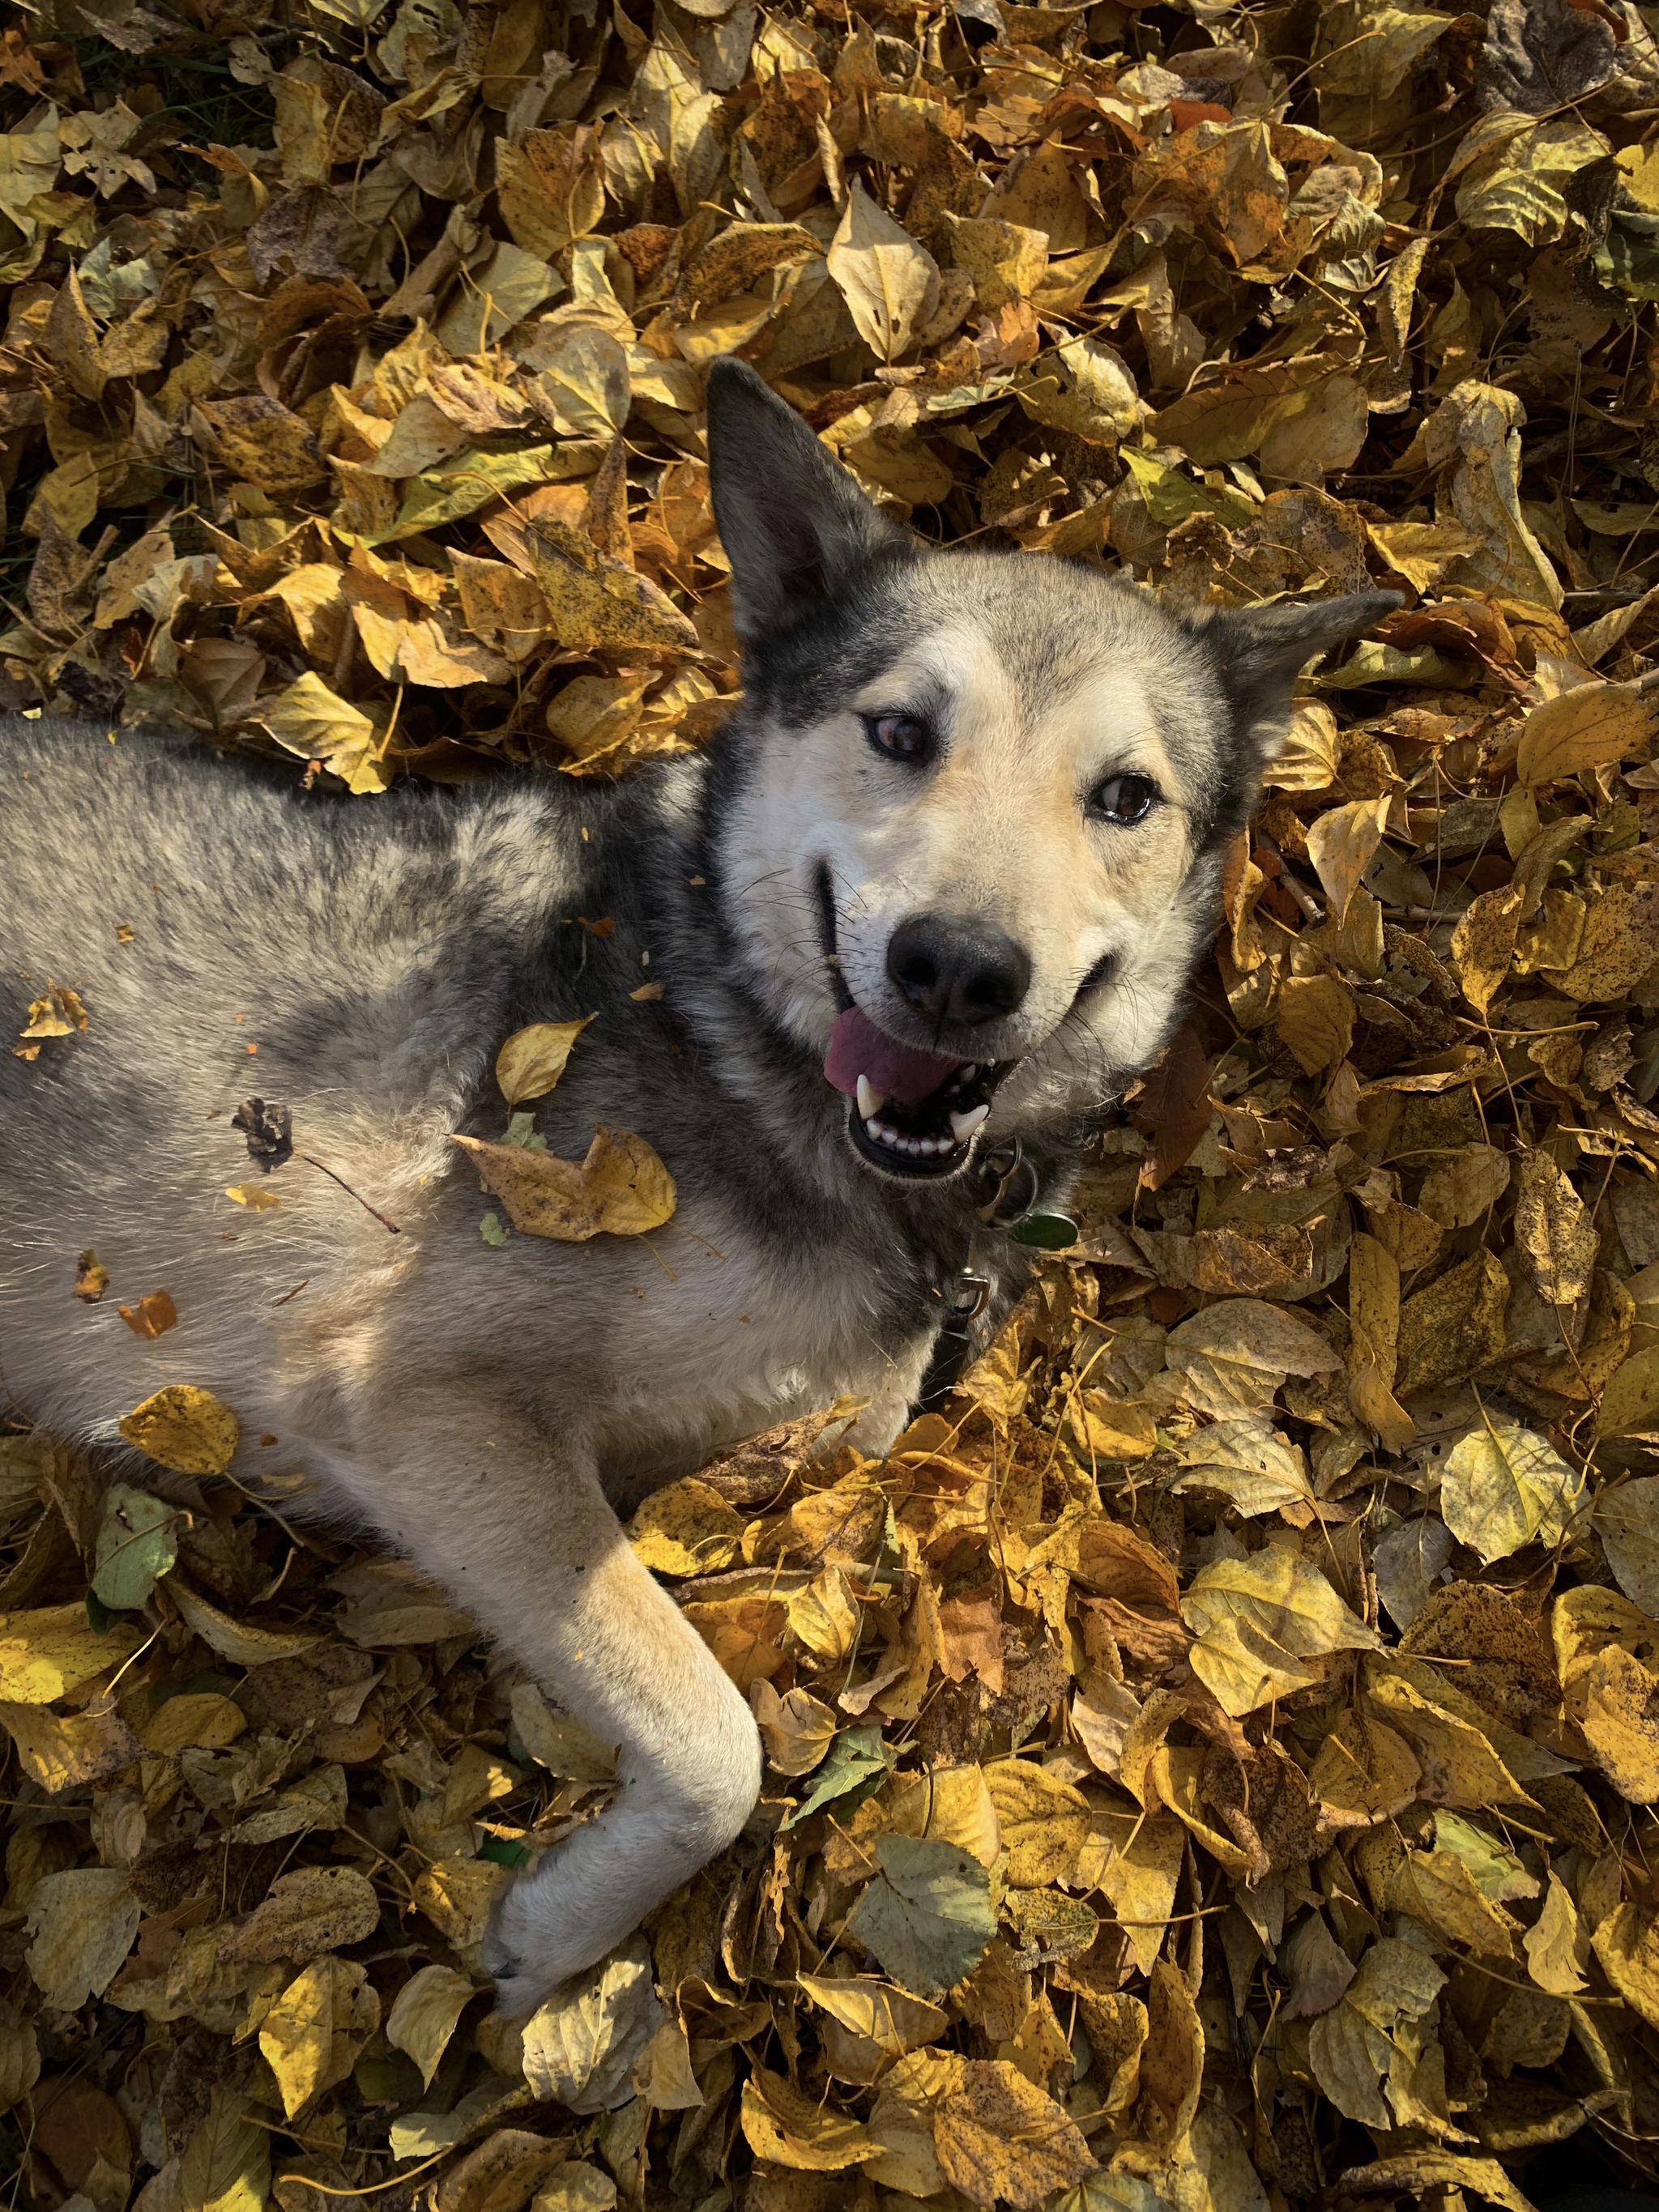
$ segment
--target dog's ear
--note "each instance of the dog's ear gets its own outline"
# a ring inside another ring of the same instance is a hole
[[[1212,653],[1239,732],[1258,765],[1266,765],[1282,744],[1292,685],[1298,672],[1310,659],[1362,631],[1404,603],[1401,593],[1376,589],[1321,601],[1224,611],[1199,618],[1192,624]]]
[[[908,534],[881,516],[797,414],[770,390],[752,368],[727,356],[712,364],[707,386],[708,437],[714,517],[732,569],[735,628],[746,641],[761,637],[810,602],[832,597],[857,580],[878,559],[915,553]]]

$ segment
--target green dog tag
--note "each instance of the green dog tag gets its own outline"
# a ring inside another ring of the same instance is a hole
[[[1012,1241],[1024,1246],[1053,1251],[1066,1250],[1078,1241],[1079,1225],[1073,1219],[1060,1214],[1035,1212],[1028,1215],[1012,1227],[1008,1232]]]

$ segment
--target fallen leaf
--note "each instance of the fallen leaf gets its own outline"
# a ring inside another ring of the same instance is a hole
[[[958,1982],[982,1957],[997,1926],[985,1869],[955,1844],[890,1834],[878,1838],[873,1850],[880,1871],[860,1897],[847,1930],[866,1948],[902,1990],[935,1999]]]
[[[674,1182],[647,1140],[626,1131],[611,1132],[600,1124],[585,1160],[575,1163],[551,1154],[455,1135],[449,1141],[463,1147],[477,1164],[488,1188],[500,1198],[514,1229],[567,1242],[583,1241],[599,1233],[638,1236],[671,1219],[677,1204]]]
[[[563,1073],[575,1041],[593,1017],[589,1015],[565,1023],[538,1023],[514,1032],[503,1044],[495,1059],[496,1082],[510,1108],[544,1095],[555,1087]]]
[[[178,1324],[179,1314],[172,1296],[164,1289],[145,1294],[136,1308],[121,1304],[118,1309],[120,1316],[135,1334],[153,1340]]]
[[[420,2071],[423,2087],[428,2088],[463,2010],[476,1993],[471,1979],[446,1965],[434,1964],[420,1968],[399,1990],[386,2021],[387,2041],[413,2059]]]
[[[90,1867],[50,1873],[33,1889],[26,1928],[30,1940],[25,1956],[30,1975],[47,2006],[58,2012],[75,2013],[93,1996],[101,1996],[125,1958],[139,1927],[140,1909],[122,1868]]]
[[[105,1494],[103,1515],[98,1534],[93,1589],[104,1605],[116,1610],[137,1610],[146,1603],[158,1577],[170,1571],[178,1557],[177,1524],[179,1517],[172,1506],[146,1492],[114,1482]]]
[[[153,1394],[118,1423],[125,1440],[162,1466],[188,1475],[205,1476],[222,1474],[235,1453],[240,1431],[235,1416],[212,1392],[196,1385],[173,1383]]]
[[[1487,1562],[1507,1556],[1531,1541],[1558,1543],[1573,1518],[1583,1486],[1583,1477],[1540,1436],[1502,1413],[1482,1409],[1481,1424],[1464,1435],[1444,1457],[1442,1468],[1441,1513],[1449,1529]]]

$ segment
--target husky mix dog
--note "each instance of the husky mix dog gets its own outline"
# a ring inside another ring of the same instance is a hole
[[[77,989],[90,1025],[28,1060],[0,1054],[0,1370],[11,1407],[59,1434],[118,1450],[118,1419],[167,1383],[207,1385],[241,1418],[235,1476],[257,1490],[261,1467],[305,1470],[326,1514],[373,1530],[443,1585],[569,1713],[618,1750],[615,1798],[505,1895],[484,1954],[511,2011],[597,1960],[744,1827],[759,1789],[761,1752],[746,1703],[629,1547],[617,1516],[721,1446],[848,1395],[865,1401],[852,1440],[879,1453],[912,1408],[971,1249],[995,1320],[1023,1281],[1021,1250],[979,1223],[1019,1143],[1027,1195],[1063,1204],[1071,1164],[1105,1108],[1161,1051],[1216,915],[1221,860],[1282,734],[1295,672],[1397,603],[1385,592],[1182,622],[1133,589],[1042,555],[929,551],[875,510],[797,416],[744,366],[717,363],[708,395],[714,495],[744,653],[744,701],[714,750],[603,787],[526,774],[453,796],[407,789],[372,802],[301,795],[288,775],[211,753],[189,736],[17,719],[0,732],[0,951],[15,1018],[50,980]],[[678,1180],[678,1212],[657,1236],[483,1242],[478,1176],[450,1135],[502,1136],[494,1056],[512,1030],[593,1013],[537,1121],[553,1153],[580,1158],[600,1122],[646,1137]],[[227,1205],[226,1187],[258,1177],[234,1115],[250,1092],[289,1109],[295,1145],[396,1224],[297,1158],[276,1179],[282,1206],[254,1216]],[[123,1323],[116,1301],[165,1287],[179,1322],[152,1340]],[[83,1247],[108,1266],[116,1295],[93,1305],[70,1295]]]

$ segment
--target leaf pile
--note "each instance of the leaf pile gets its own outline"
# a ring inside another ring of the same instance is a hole
[[[755,1707],[769,1764],[745,1837],[599,1971],[525,2024],[495,2017],[478,1942],[500,1886],[605,1800],[610,1760],[406,1569],[319,1538],[228,1482],[236,1411],[187,1386],[134,1405],[121,1428],[155,1473],[119,1480],[28,1433],[0,1440],[0,1719],[10,1743],[0,2076],[10,2190],[53,2212],[319,2212],[367,2190],[390,2212],[553,2212],[621,2201],[759,2212],[902,2206],[1246,2212],[1308,2200],[1525,2207],[1529,2178],[1659,2173],[1659,57],[1653,13],[1619,0],[1498,0],[1458,15],[1363,0],[1245,8],[875,0],[875,5],[331,0],[299,10],[51,0],[0,33],[3,703],[188,725],[369,801],[401,774],[455,780],[510,761],[595,775],[707,741],[738,682],[700,422],[706,366],[734,349],[757,363],[879,501],[927,535],[1092,560],[1189,609],[1391,583],[1407,604],[1337,663],[1311,668],[1258,819],[1229,856],[1224,923],[1179,1041],[1087,1163],[1079,1228],[957,1396],[875,1466],[779,1434],[647,1501],[633,1538]],[[509,1133],[483,1169],[514,1226],[580,1237],[664,1219],[674,1170],[621,1131],[578,1164]],[[55,981],[14,1000],[22,1057],[73,1053],[98,1012]],[[555,1082],[574,1036],[544,1024],[503,1058],[509,1106]],[[94,1251],[64,1255],[65,1324],[111,1286]],[[177,1320],[165,1289],[118,1284],[140,1336]],[[289,1133],[248,1102],[255,1164],[288,1159]]]

